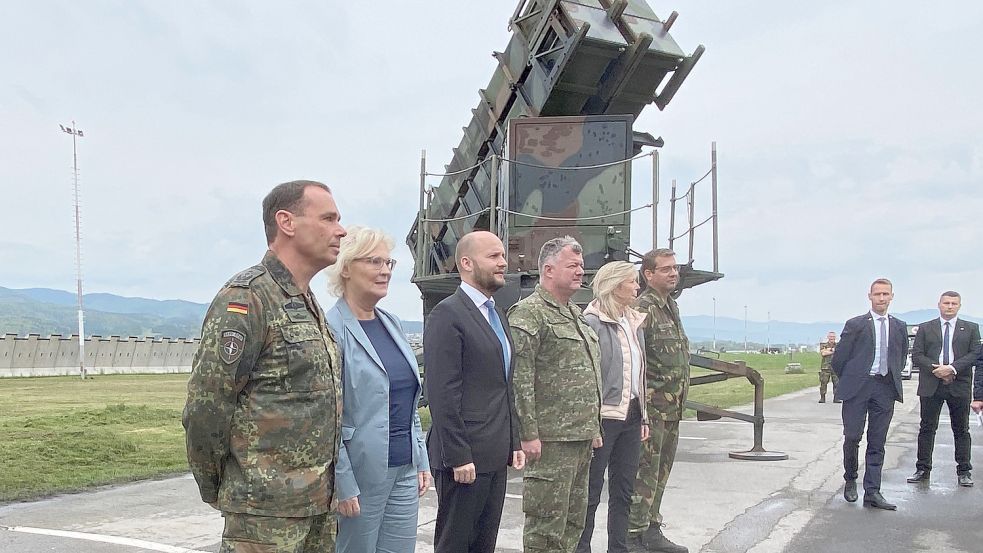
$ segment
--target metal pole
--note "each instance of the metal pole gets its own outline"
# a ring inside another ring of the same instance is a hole
[[[656,149],[653,153],[652,182],[652,202],[653,206],[652,217],[652,250],[656,249],[658,245],[657,237],[658,233],[658,214],[659,192],[659,153]]]
[[[688,242],[689,246],[688,251],[688,262],[693,263],[694,243],[695,203],[695,183],[691,183],[689,188],[687,202],[689,223],[688,230]]]
[[[670,250],[673,248],[674,237],[675,233],[674,228],[675,214],[676,192],[677,187],[676,184],[676,179],[673,179],[671,188],[670,211],[670,220],[669,239],[668,246]]]
[[[426,181],[426,149],[421,150],[420,171],[419,212],[418,210],[416,253],[415,273],[417,277],[423,276],[424,258],[424,201]]]
[[[498,193],[500,157],[493,153],[492,156],[490,186],[490,199],[489,222],[489,231],[498,235],[498,227],[497,223],[498,217]]]
[[[767,321],[766,344],[766,352],[770,353],[770,311],[767,311]]]
[[[75,121],[73,120],[70,129],[60,125],[61,129],[65,132],[72,135],[73,141],[73,196],[75,220],[75,257],[77,284],[77,310],[79,345],[79,360],[80,376],[83,381],[86,377],[85,360],[85,342],[83,296],[81,254],[80,205],[77,155],[77,138],[83,136],[82,130],[77,129]]]
[[[747,353],[748,351],[748,334],[747,330],[748,326],[747,304],[744,307],[744,352]]]
[[[716,299],[717,298],[713,297],[713,341],[712,348],[715,352],[717,351],[716,344]]]
[[[712,224],[713,272],[719,272],[718,255],[718,225],[717,202],[717,166],[716,143],[714,140],[712,143],[711,164],[712,186]]]

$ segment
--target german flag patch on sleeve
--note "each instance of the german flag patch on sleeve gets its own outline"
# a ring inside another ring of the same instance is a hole
[[[243,315],[248,315],[248,305],[243,303],[230,302],[227,308],[227,312],[240,314]]]

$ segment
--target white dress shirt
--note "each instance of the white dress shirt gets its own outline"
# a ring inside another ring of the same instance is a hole
[[[634,399],[639,397],[639,385],[641,373],[641,352],[632,337],[634,333],[626,316],[621,316],[618,322],[624,332],[625,332],[630,351],[631,369],[630,399]]]
[[[885,318],[885,328],[884,339],[889,345],[890,325],[890,318],[888,314],[880,315],[871,310],[870,314],[873,319],[873,325],[875,340],[874,357],[872,366],[870,370],[870,374],[878,374],[880,363],[880,350],[881,346],[880,323],[880,318]],[[888,366],[888,375],[892,369]]]
[[[949,365],[955,360],[952,345],[957,322],[958,318],[954,316],[951,320],[947,320],[940,316],[939,318],[940,330],[940,335],[943,340],[943,346],[944,348],[945,323],[949,322],[949,345],[948,349]],[[940,355],[939,353],[938,363],[940,366],[944,364],[943,362],[945,351],[940,349]]]

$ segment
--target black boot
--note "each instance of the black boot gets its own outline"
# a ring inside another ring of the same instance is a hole
[[[646,547],[645,551],[663,553],[688,553],[688,548],[674,543],[664,536],[659,525],[652,525],[641,535],[641,543]]]

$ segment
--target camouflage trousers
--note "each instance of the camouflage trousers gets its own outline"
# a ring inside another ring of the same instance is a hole
[[[835,373],[833,373],[831,369],[820,369],[819,376],[820,395],[823,399],[827,393],[828,385],[832,379],[833,391],[835,395],[838,384],[838,378]]]
[[[335,552],[336,518],[330,513],[306,517],[276,517],[227,512],[223,512],[225,523],[220,553],[331,553]]]
[[[525,514],[523,537],[523,552],[573,553],[583,531],[587,513],[589,471],[592,455],[591,441],[574,441],[570,442],[542,442],[542,456],[536,461],[528,464],[524,470],[523,510]]]
[[[650,438],[642,443],[638,471],[635,481],[629,518],[629,533],[643,532],[652,524],[659,525],[662,520],[660,509],[667,482],[673,465],[679,437],[679,420],[665,420],[653,419],[650,424]]]

